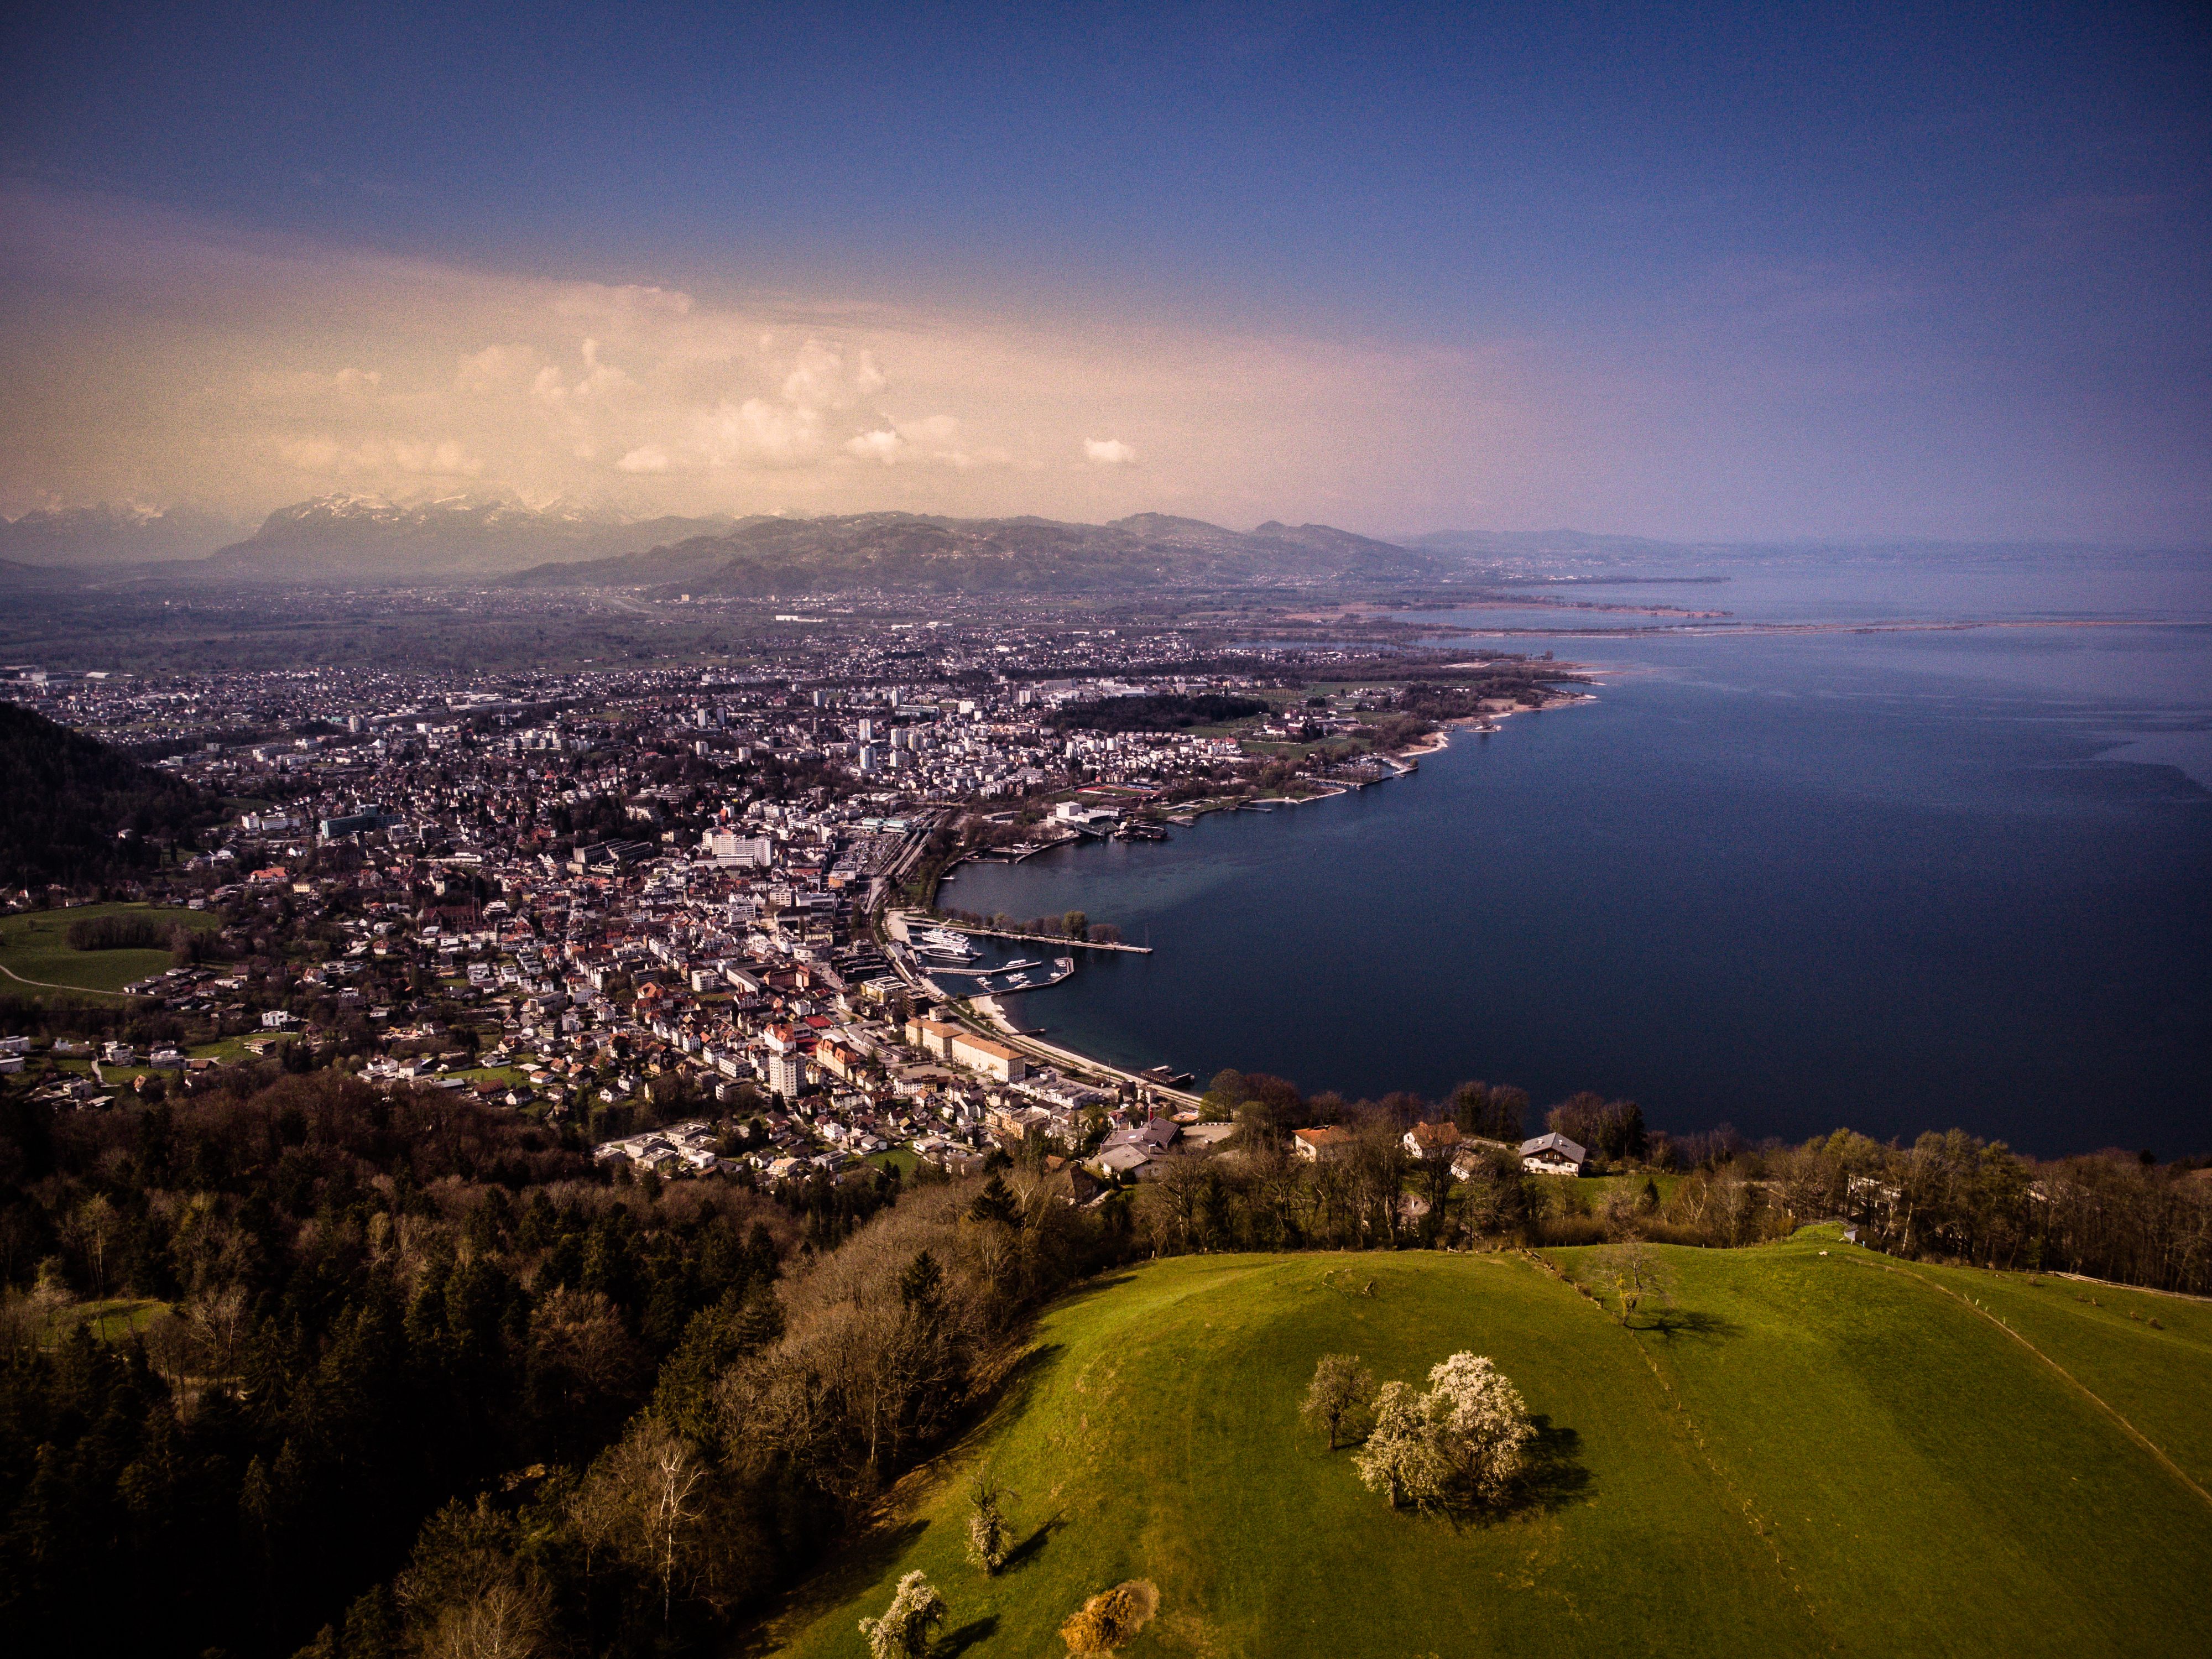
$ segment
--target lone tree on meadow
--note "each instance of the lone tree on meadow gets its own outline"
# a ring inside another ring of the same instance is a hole
[[[998,1484],[987,1464],[969,1487],[970,1511],[967,1525],[969,1559],[989,1575],[994,1575],[1004,1565],[1012,1550],[1012,1532],[1002,1510],[1002,1499],[1013,1496]]]
[[[1601,1277],[1611,1282],[1619,1300],[1620,1323],[1628,1325],[1641,1305],[1648,1304],[1663,1307],[1668,1300],[1669,1287],[1666,1273],[1656,1253],[1640,1240],[1633,1240],[1595,1252],[1593,1263]]]
[[[1522,1468],[1534,1431],[1520,1393],[1488,1358],[1462,1351],[1431,1368],[1429,1392],[1418,1394],[1404,1382],[1388,1382],[1375,1397],[1375,1425],[1354,1461],[1364,1482],[1370,1490],[1385,1492],[1394,1509],[1409,1502],[1422,1510],[1495,1505],[1506,1498]]]
[[[1330,1452],[1345,1441],[1357,1439],[1375,1395],[1375,1380],[1356,1355],[1330,1354],[1321,1358],[1302,1407],[1302,1417],[1309,1426],[1326,1434]]]
[[[859,1629],[869,1642],[871,1659],[921,1659],[927,1651],[933,1628],[945,1620],[948,1611],[945,1601],[920,1571],[907,1573],[900,1581],[890,1607],[879,1619],[859,1620]]]

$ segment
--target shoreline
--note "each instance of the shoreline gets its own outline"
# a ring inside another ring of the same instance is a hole
[[[1416,758],[1443,751],[1449,747],[1452,732],[1474,728],[1480,735],[1487,735],[1480,729],[1486,726],[1494,730],[1497,723],[1516,715],[1530,714],[1580,706],[1599,701],[1593,690],[1561,694],[1556,700],[1534,708],[1518,706],[1501,711],[1455,717],[1440,723],[1437,730],[1414,744],[1393,753],[1393,757],[1407,757]],[[1598,672],[1585,664],[1569,665],[1581,672]]]
[[[1583,628],[1436,627],[1435,634],[1456,639],[1522,638],[1560,639],[1705,640],[1781,635],[1982,631],[1986,630],[2060,629],[2203,628],[2212,623],[2179,618],[2001,618],[1990,619],[1798,623],[1780,622],[1747,623],[1727,626]]]
[[[949,1011],[962,1001],[992,1033],[1032,1057],[1060,1067],[1128,1084],[1143,1091],[1182,1102],[1186,1107],[1197,1107],[1200,1096],[1154,1081],[1135,1071],[1022,1031],[994,994],[957,1000],[941,991],[918,964],[915,971],[922,983],[944,999],[941,1006]],[[1499,713],[1469,715],[1447,720],[1414,744],[1385,756],[1391,762],[1442,752],[1449,749],[1454,731],[1498,721],[1512,714],[1541,713],[1546,708],[1575,707],[1599,701],[1593,691],[1577,691],[1533,709],[1518,706]],[[1208,812],[1285,805],[1296,806],[1357,793],[1364,785],[1339,784],[1305,797],[1281,797],[1202,808],[1191,820]],[[1415,768],[1403,764],[1376,783],[1406,778]],[[1152,955],[1156,946],[1120,947],[1133,953]],[[1056,844],[1056,848],[1080,844],[1078,839]]]

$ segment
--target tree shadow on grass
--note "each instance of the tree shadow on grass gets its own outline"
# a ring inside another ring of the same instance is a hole
[[[1056,1512],[1008,1553],[1000,1570],[1001,1574],[1011,1573],[1029,1564],[1042,1550],[1052,1534],[1066,1525],[1064,1513]]]
[[[986,1431],[997,1424],[1017,1419],[1026,1407],[1031,1393],[1065,1355],[1063,1345],[1045,1342],[1025,1350],[995,1382],[990,1405],[975,1427],[961,1436],[956,1445],[975,1437],[977,1428]]]
[[[1642,1315],[1630,1328],[1652,1331],[1670,1340],[1679,1336],[1697,1337],[1723,1340],[1741,1334],[1743,1328],[1723,1316],[1698,1310],[1662,1308]]]
[[[1000,1621],[998,1615],[993,1614],[969,1622],[945,1635],[929,1650],[933,1659],[955,1659],[971,1647],[988,1639],[996,1632]]]
[[[1580,1460],[1580,1435],[1574,1428],[1555,1426],[1547,1416],[1537,1415],[1530,1419],[1536,1432],[1528,1447],[1519,1495],[1512,1508],[1550,1514],[1588,1498],[1593,1478]]]
[[[1535,1432],[1525,1449],[1523,1467],[1510,1497],[1496,1504],[1484,1504],[1466,1495],[1437,1506],[1432,1512],[1442,1516],[1457,1531],[1476,1529],[1531,1514],[1550,1515],[1591,1498],[1592,1476],[1580,1461],[1580,1436],[1576,1429],[1555,1426],[1547,1416],[1535,1415],[1530,1420]]]

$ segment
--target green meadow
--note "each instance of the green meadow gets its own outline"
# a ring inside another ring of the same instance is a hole
[[[59,910],[30,912],[0,919],[0,964],[18,980],[36,982],[29,988],[0,976],[0,994],[33,994],[39,988],[60,987],[107,995],[120,994],[121,988],[171,967],[172,955],[166,949],[73,950],[67,942],[67,931],[76,923],[110,915],[143,918],[167,930],[180,924],[198,930],[220,926],[216,915],[178,908],[116,903],[83,906]]]
[[[902,1572],[924,1570],[951,1603],[939,1653],[1054,1655],[1058,1625],[1085,1596],[1131,1577],[1158,1585],[1160,1613],[1124,1655],[1936,1654],[2087,1654],[2212,1652],[2212,1501],[2191,1484],[2212,1460],[2212,1308],[2163,1297],[1889,1262],[1816,1229],[1780,1245],[1742,1251],[1658,1250],[1672,1294],[1627,1329],[1571,1279],[1595,1268],[1588,1254],[1202,1256],[1146,1265],[1050,1310],[1000,1408],[962,1444],[902,1485],[882,1527],[801,1593],[764,1638],[799,1656],[860,1655],[857,1619],[881,1610]],[[1298,1399],[1321,1354],[1358,1352],[1379,1379],[1421,1380],[1432,1363],[1461,1348],[1490,1355],[1518,1383],[1542,1429],[1547,1472],[1519,1509],[1468,1525],[1394,1512],[1297,1421]],[[1016,1564],[992,1579],[964,1560],[965,1482],[986,1462],[1015,1498]]]

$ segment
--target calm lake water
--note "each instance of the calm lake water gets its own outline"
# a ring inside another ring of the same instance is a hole
[[[1495,737],[1460,733],[1415,776],[1300,808],[1210,816],[1164,845],[1086,845],[1010,866],[963,866],[944,902],[1024,916],[1079,908],[1158,948],[1152,957],[1085,954],[1073,980],[1014,1000],[1017,1016],[1069,1045],[1127,1065],[1269,1071],[1352,1097],[1408,1088],[1435,1097],[1469,1076],[1522,1085],[1542,1104],[1583,1087],[1638,1099],[1656,1125],[1802,1138],[1844,1123],[1886,1138],[1955,1124],[2045,1154],[2115,1144],[2172,1155],[2212,1146],[2212,600],[2203,561],[1938,574],[1899,569],[1893,584],[1764,569],[1707,589],[1589,589],[1587,598],[1709,605],[1783,618],[2059,615],[2169,618],[2165,626],[1558,641],[1559,656],[1601,666],[1598,702],[1509,720]],[[1472,627],[1527,617],[1470,612]]]

